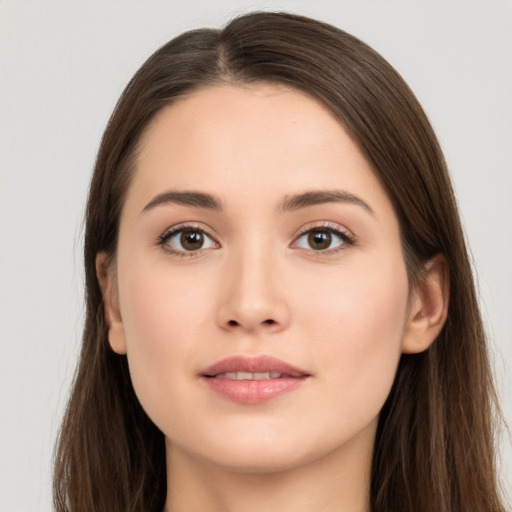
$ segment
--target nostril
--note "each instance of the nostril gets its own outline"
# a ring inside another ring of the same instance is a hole
[[[241,323],[235,320],[229,320],[227,323],[228,326],[232,327],[236,327],[242,325],[244,325],[244,323]],[[263,321],[262,321],[260,325],[273,325],[277,323],[275,320],[271,319],[267,319]]]

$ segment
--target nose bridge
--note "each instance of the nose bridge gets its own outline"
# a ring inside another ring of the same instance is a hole
[[[279,330],[287,325],[289,316],[288,308],[286,303],[282,278],[279,271],[279,260],[275,245],[265,234],[249,233],[232,247],[226,260],[226,273],[227,277],[223,282],[225,286],[219,311],[219,321],[224,328],[235,328],[250,331],[257,329],[266,329]]]

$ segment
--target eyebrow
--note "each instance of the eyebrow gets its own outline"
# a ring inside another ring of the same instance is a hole
[[[222,211],[222,202],[216,197],[210,194],[192,191],[168,191],[160,194],[156,196],[144,207],[143,212],[145,212],[161,205],[172,204],[176,204],[218,211]]]
[[[328,203],[347,203],[356,205],[361,207],[368,211],[369,213],[374,214],[372,208],[362,199],[348,192],[340,190],[329,190],[323,191],[309,191],[304,193],[286,197],[281,206],[281,210],[285,212],[292,211],[311,206]]]
[[[310,191],[286,197],[279,206],[279,210],[283,212],[295,211],[304,208],[321,204],[330,203],[347,203],[356,205],[361,207],[370,213],[374,214],[372,208],[362,199],[348,192],[340,190],[321,190],[319,191]],[[217,197],[211,194],[193,191],[169,191],[157,195],[144,207],[143,212],[153,209],[158,206],[170,204],[175,204],[206,209],[216,211],[222,211],[222,201]]]

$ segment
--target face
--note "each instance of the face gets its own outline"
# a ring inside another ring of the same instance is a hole
[[[319,103],[299,91],[271,85],[223,86],[202,89],[163,109],[147,130],[122,212],[117,255],[110,274],[108,307],[111,346],[119,353],[126,353],[135,390],[144,409],[165,435],[170,445],[184,456],[244,472],[283,469],[310,462],[331,454],[342,455],[372,448],[378,414],[390,390],[407,331],[409,296],[408,280],[401,248],[399,226],[390,202],[361,152],[335,117]]]

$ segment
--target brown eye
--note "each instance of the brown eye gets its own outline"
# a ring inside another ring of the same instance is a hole
[[[317,252],[326,251],[324,252],[340,250],[348,246],[354,245],[355,241],[352,236],[336,227],[333,226],[328,228],[320,227],[308,230],[298,237],[294,245],[302,249],[312,250]]]
[[[308,233],[308,243],[311,248],[315,250],[322,250],[327,249],[330,247],[332,240],[332,233],[325,231],[312,231]]]
[[[182,231],[180,238],[180,242],[182,246],[185,250],[192,251],[197,250],[202,248],[204,241],[204,236],[202,232],[196,231]]]
[[[208,249],[218,247],[218,244],[207,234],[203,230],[196,228],[186,228],[177,229],[162,236],[160,243],[172,253],[179,253],[183,255],[187,253],[191,253],[205,249]]]

